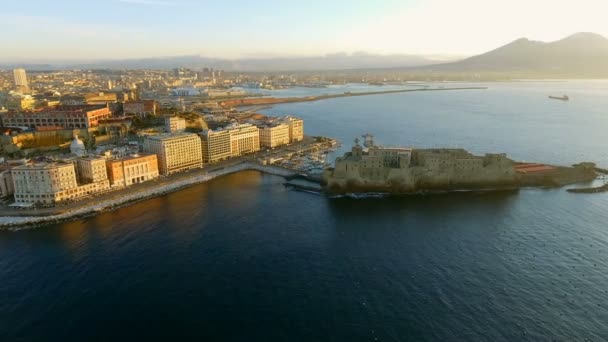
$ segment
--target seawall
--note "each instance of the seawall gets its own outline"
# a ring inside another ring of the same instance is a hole
[[[234,107],[258,105],[272,105],[284,103],[307,102],[346,97],[365,96],[376,95],[400,93],[415,92],[441,91],[460,90],[484,90],[488,87],[454,87],[450,88],[420,88],[410,89],[390,90],[366,92],[347,93],[322,95],[317,96],[295,97],[276,98],[274,97],[252,98],[244,98],[222,101],[221,104],[225,107]]]
[[[286,169],[274,166],[265,166],[251,162],[244,162],[242,163],[225,167],[214,171],[198,173],[194,174],[190,177],[173,182],[169,184],[157,185],[145,190],[123,195],[119,197],[100,201],[91,205],[90,204],[65,211],[58,207],[57,213],[44,216],[10,216],[0,217],[0,229],[11,230],[16,230],[26,228],[31,228],[52,223],[64,222],[94,215],[106,211],[118,208],[150,198],[163,195],[169,193],[200,183],[206,182],[219,177],[238,172],[252,170],[283,177],[293,177],[296,173]]]

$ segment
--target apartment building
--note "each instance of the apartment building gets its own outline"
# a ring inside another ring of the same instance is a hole
[[[201,140],[203,163],[213,163],[228,159],[232,156],[230,131],[226,130],[220,130],[216,131],[210,130],[204,130],[200,135]]]
[[[158,159],[156,154],[139,154],[119,159],[106,161],[105,165],[111,186],[117,188],[130,186],[131,185],[144,182],[155,179],[159,177]]]
[[[290,116],[286,116],[282,121],[289,126],[289,133],[290,143],[296,142],[298,141],[302,141],[304,137],[304,127],[303,120],[295,117]]]
[[[290,143],[290,133],[289,125],[282,123],[278,124],[265,126],[259,128],[260,140],[260,145],[264,147],[272,148]]]
[[[240,156],[244,154],[256,152],[260,150],[260,135],[259,130],[257,127],[250,124],[234,124],[225,128],[230,132],[231,150],[232,157]]]
[[[169,175],[178,172],[190,169],[201,168],[203,164],[202,155],[201,140],[198,135],[189,133],[179,133],[177,134],[164,134],[156,136],[150,136],[145,138],[143,146],[144,152],[156,154],[158,159],[159,169],[159,173],[163,175]]]
[[[79,185],[77,181],[77,174],[73,163],[51,162],[41,162],[14,167],[11,171],[13,180],[15,203],[18,206],[28,206],[37,205],[50,206],[62,202],[70,200],[74,200],[103,191],[108,189],[109,183],[107,180],[98,182]]]

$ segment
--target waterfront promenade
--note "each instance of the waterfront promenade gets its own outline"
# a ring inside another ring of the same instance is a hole
[[[233,173],[249,170],[254,170],[284,177],[291,177],[297,175],[298,171],[270,165],[263,165],[260,161],[269,158],[277,158],[283,155],[289,156],[295,153],[304,153],[308,150],[318,148],[323,144],[310,137],[306,137],[303,141],[271,150],[243,156],[208,165],[200,169],[195,169],[167,176],[162,176],[154,180],[138,184],[71,202],[60,204],[54,207],[19,209],[6,206],[0,207],[0,229],[13,229],[36,226],[54,222],[73,220],[80,217],[88,216],[149,198],[162,195]]]
[[[5,208],[0,211],[0,229],[15,229],[29,226],[33,227],[49,223],[65,221],[87,216],[140,201],[145,199],[162,195],[182,189],[186,187],[205,182],[229,174],[249,170],[254,170],[280,176],[287,177],[293,176],[297,172],[278,167],[262,165],[256,161],[240,159],[225,163],[212,165],[202,169],[192,170],[168,177],[164,177],[157,180],[138,184],[122,189],[110,192],[105,194],[50,208],[28,209],[13,209]]]

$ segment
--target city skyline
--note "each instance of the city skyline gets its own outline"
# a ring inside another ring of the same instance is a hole
[[[484,52],[521,37],[545,41],[553,41],[573,33],[589,31],[608,36],[608,26],[602,16],[607,5],[597,0],[580,0],[575,7],[563,1],[540,0],[532,3],[521,0],[507,2],[497,1],[465,0],[456,3],[443,0],[383,1],[376,3],[353,3],[342,1],[327,3],[316,0],[301,4],[287,3],[273,0],[251,3],[238,0],[227,5],[217,2],[142,0],[115,0],[99,3],[99,10],[91,10],[90,4],[70,0],[50,2],[36,1],[6,4],[0,18],[0,29],[8,33],[0,63],[65,60],[91,60],[194,55],[221,58],[253,58],[313,56],[342,52],[354,53],[363,51],[374,54],[395,54],[468,56]]]

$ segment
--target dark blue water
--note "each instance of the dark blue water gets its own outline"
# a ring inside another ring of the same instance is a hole
[[[332,198],[285,189],[282,178],[246,171],[89,219],[25,231],[0,233],[0,341],[170,339],[261,341],[470,341],[602,341],[608,339],[608,194],[574,195],[560,189],[525,189],[518,192],[480,193],[374,198]],[[273,112],[292,112],[305,118],[306,131],[347,139],[369,130],[384,144],[423,146],[459,145],[475,151],[505,151],[518,158],[558,163],[592,159],[608,166],[604,138],[608,122],[603,109],[608,107],[608,83],[570,83],[499,84],[484,92],[426,93],[354,98],[274,107]],[[574,99],[567,103],[545,100],[547,93],[568,94]]]

